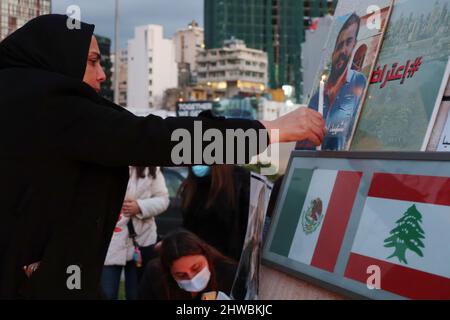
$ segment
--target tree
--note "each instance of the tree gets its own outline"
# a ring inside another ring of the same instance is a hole
[[[421,257],[423,257],[423,253],[421,249],[426,248],[422,240],[425,239],[425,233],[420,225],[422,222],[422,214],[417,209],[415,204],[406,211],[401,219],[396,222],[397,226],[390,233],[391,236],[384,241],[386,248],[395,248],[394,253],[387,258],[389,259],[397,257],[401,263],[408,264],[406,257],[406,251],[411,250]]]

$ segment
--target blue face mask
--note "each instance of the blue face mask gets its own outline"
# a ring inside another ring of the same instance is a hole
[[[193,173],[196,177],[201,178],[205,177],[209,175],[211,171],[211,169],[209,166],[197,165],[199,166],[194,166],[192,167],[192,171]]]

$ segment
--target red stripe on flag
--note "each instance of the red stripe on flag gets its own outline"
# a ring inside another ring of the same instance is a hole
[[[351,253],[344,277],[366,284],[368,279],[372,275],[367,273],[368,266],[378,266],[381,270],[381,289],[407,298],[419,300],[445,300],[450,299],[450,279],[441,276],[412,269],[380,260],[352,253]]]
[[[412,202],[416,202],[439,205],[450,206],[450,177],[435,177],[429,176],[407,175],[376,173],[375,172],[368,197],[385,198]]]
[[[362,172],[339,171],[337,176],[333,190],[330,199],[325,217],[312,260],[311,265],[330,272],[333,272],[336,264],[347,226],[353,207],[362,176]]]

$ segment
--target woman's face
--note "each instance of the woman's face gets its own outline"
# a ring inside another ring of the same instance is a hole
[[[106,76],[100,63],[101,56],[98,44],[96,39],[93,35],[91,40],[86,68],[84,76],[83,81],[94,89],[99,93],[101,89],[101,83],[106,80]]]
[[[192,256],[186,256],[178,259],[173,262],[171,270],[171,274],[176,281],[189,280],[193,279],[195,276],[207,266],[208,266],[208,262],[205,256],[201,255],[194,255]]]

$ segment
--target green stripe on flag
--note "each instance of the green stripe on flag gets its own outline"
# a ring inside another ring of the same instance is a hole
[[[288,257],[291,245],[301,217],[301,213],[311,181],[314,170],[306,169],[298,169],[294,171],[291,181],[289,183],[287,194],[279,218],[275,233],[271,244],[270,251],[277,254]]]

